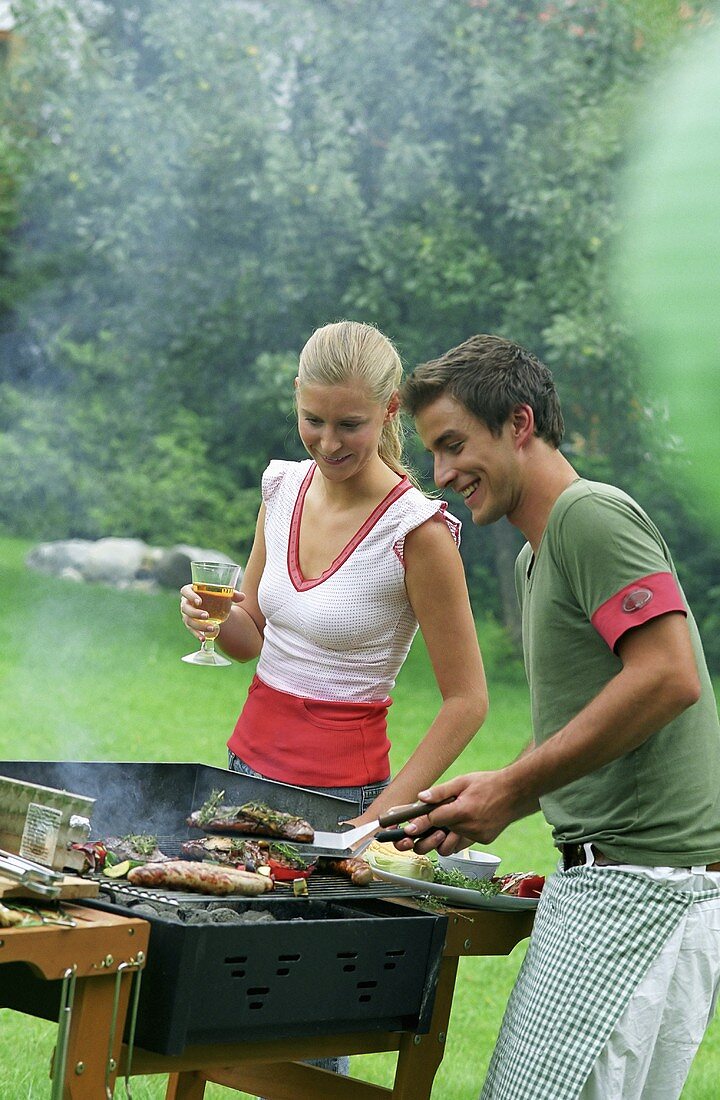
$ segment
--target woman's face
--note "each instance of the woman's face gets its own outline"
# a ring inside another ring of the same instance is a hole
[[[388,409],[377,402],[362,383],[350,382],[340,385],[303,384],[296,380],[296,393],[299,435],[305,448],[317,464],[323,476],[334,481],[343,481],[357,473],[378,457],[378,444]]]

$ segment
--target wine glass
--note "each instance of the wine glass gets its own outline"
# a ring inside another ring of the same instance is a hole
[[[232,605],[232,599],[241,566],[227,563],[194,561],[191,564],[192,588],[202,599],[201,607],[208,613],[207,626],[218,626],[228,618]],[[215,651],[214,638],[203,638],[200,649],[181,658],[185,662],[201,665],[226,666],[233,663]]]

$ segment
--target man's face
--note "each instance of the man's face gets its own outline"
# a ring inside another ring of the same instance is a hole
[[[421,410],[415,418],[417,430],[424,446],[434,457],[434,481],[440,489],[449,488],[460,494],[472,515],[473,522],[478,525],[489,525],[505,515],[510,516],[516,506],[519,494],[519,471],[510,420],[505,424],[500,436],[493,435],[484,423],[467,410],[464,405],[447,395],[442,396]]]

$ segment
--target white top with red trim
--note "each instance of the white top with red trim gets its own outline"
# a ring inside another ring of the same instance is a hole
[[[259,587],[259,603],[267,624],[256,674],[266,685],[309,699],[355,702],[387,700],[419,626],[406,593],[403,552],[406,534],[431,518],[444,520],[459,546],[461,523],[449,514],[445,502],[427,498],[404,477],[376,508],[332,564],[319,578],[305,579],[300,572],[298,542],[304,499],[316,468],[312,459],[301,462],[272,461],[262,477],[262,493],[266,508],[265,532],[266,563]]]

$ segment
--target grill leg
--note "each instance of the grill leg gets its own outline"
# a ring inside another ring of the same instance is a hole
[[[392,1100],[425,1100],[430,1097],[434,1078],[444,1055],[450,1014],[458,966],[458,957],[444,956],[441,963],[432,1018],[429,1033],[421,1035],[403,1034],[401,1039],[394,1083],[391,1094]]]
[[[111,1029],[115,984],[115,974],[106,974],[97,977],[78,979],[68,1041],[64,1085],[61,1092],[63,1100],[95,1100],[106,1095],[106,1086],[113,1088],[120,1054],[121,1028],[115,1038],[112,1068],[107,1065],[108,1054],[107,1045]],[[120,993],[119,1019],[124,1022],[129,988],[128,984]]]
[[[169,1077],[165,1100],[203,1100],[205,1095],[206,1077],[199,1071],[187,1071],[178,1073],[171,1073]]]

